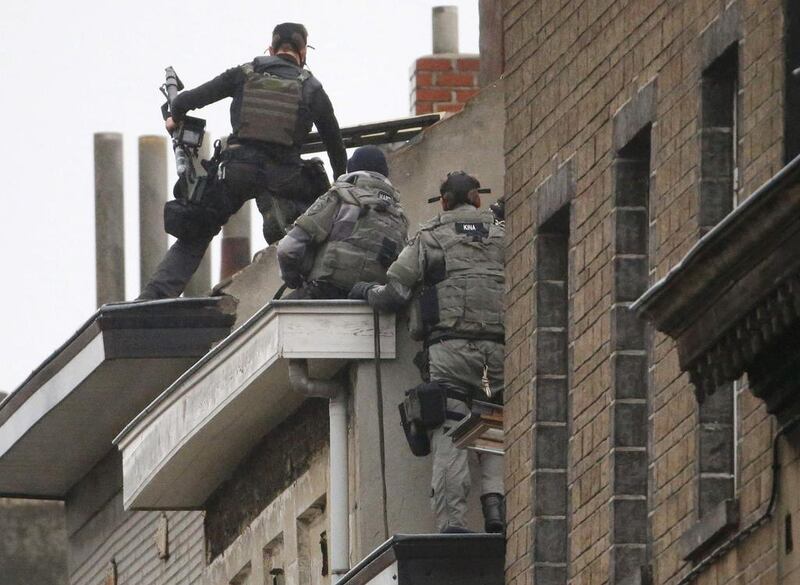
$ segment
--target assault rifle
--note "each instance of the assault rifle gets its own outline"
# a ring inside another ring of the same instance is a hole
[[[173,149],[175,154],[177,173],[179,177],[179,181],[184,183],[186,199],[193,200],[196,195],[201,196],[202,190],[196,189],[199,181],[195,168],[194,161],[202,144],[205,130],[206,121],[195,117],[185,116],[176,129],[172,134]],[[172,103],[179,91],[184,90],[184,85],[178,77],[173,67],[169,66],[165,70],[166,81],[160,88],[161,93],[166,97],[167,102],[162,105],[161,109],[164,120],[171,116]]]

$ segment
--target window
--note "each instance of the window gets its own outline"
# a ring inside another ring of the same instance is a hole
[[[700,143],[701,150],[698,225],[701,236],[710,230],[737,205],[738,155],[738,111],[739,73],[738,43],[733,43],[703,71],[701,82]],[[698,407],[697,470],[697,517],[702,518],[726,500],[734,498],[735,450],[735,404],[737,389],[736,384],[726,384],[705,399]]]
[[[698,220],[701,237],[729,213],[738,204],[738,174],[737,170],[738,150],[738,60],[738,44],[733,44],[703,72],[701,80],[700,149],[700,179]]]
[[[569,433],[568,424],[569,371],[568,334],[570,317],[569,296],[570,201],[576,191],[571,161],[567,161],[536,190],[538,228],[533,244],[535,259],[534,263],[535,325],[533,340],[536,367],[533,380],[533,442],[534,446],[532,484],[533,522],[533,581],[565,585],[567,581],[568,535],[568,506],[567,502]]]
[[[649,557],[648,481],[649,473],[649,447],[651,430],[649,355],[651,328],[637,318],[629,306],[647,290],[650,278],[649,242],[650,220],[651,125],[647,124],[618,151],[614,164],[613,222],[614,226],[611,333],[612,417],[612,479],[611,514],[612,574],[610,582],[617,583],[647,566]]]

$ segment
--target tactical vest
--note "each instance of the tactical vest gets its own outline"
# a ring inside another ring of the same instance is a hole
[[[344,182],[336,182],[331,190],[342,201],[330,234],[318,251],[308,277],[309,281],[325,282],[348,291],[357,282],[362,281],[386,283],[386,270],[397,258],[407,239],[408,221],[398,201],[396,191],[388,184],[372,177],[359,177],[355,185]]]
[[[311,75],[307,70],[302,70],[296,78],[283,78],[264,72],[256,72],[251,64],[242,65],[245,76],[239,126],[235,131],[239,138],[250,139],[287,146],[299,146],[297,127],[300,109],[303,104],[302,90],[303,84]]]
[[[495,224],[492,213],[471,208],[447,212],[422,227],[419,234],[426,261],[423,285],[418,291],[411,310],[409,327],[413,339],[432,341],[442,338],[492,339],[502,342],[504,337],[504,229]]]

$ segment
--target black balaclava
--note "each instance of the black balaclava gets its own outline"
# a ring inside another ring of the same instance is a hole
[[[347,163],[347,172],[350,173],[358,171],[371,171],[379,173],[388,178],[389,174],[388,165],[384,154],[378,147],[371,145],[360,147],[356,149]]]

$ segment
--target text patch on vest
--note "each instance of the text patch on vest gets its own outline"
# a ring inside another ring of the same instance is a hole
[[[489,229],[487,225],[483,223],[471,222],[455,222],[455,232],[462,235],[471,235],[480,238],[488,237],[489,233]]]

